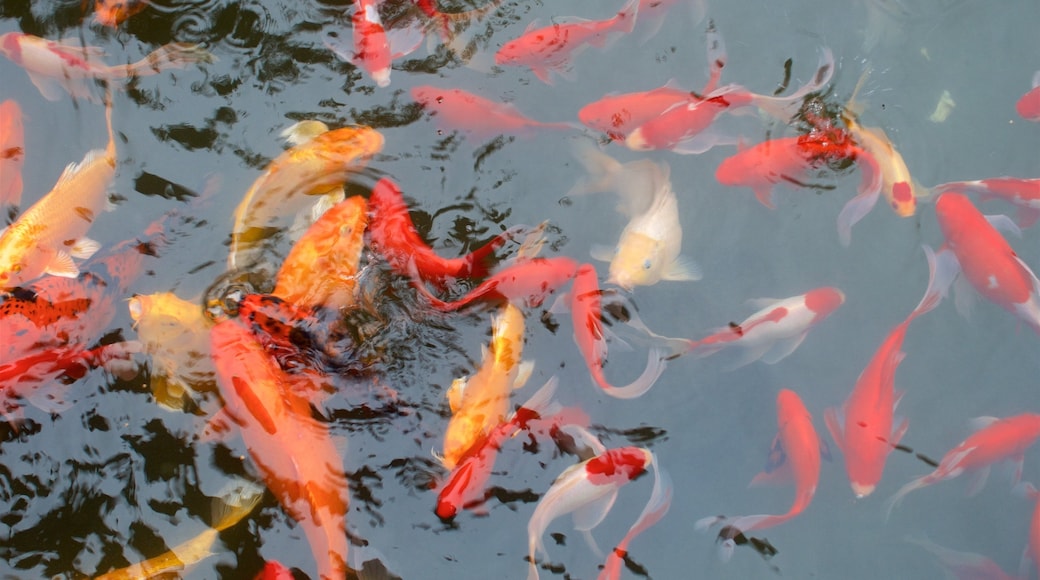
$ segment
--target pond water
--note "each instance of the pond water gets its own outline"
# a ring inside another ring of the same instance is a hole
[[[463,24],[456,48],[468,43],[472,53],[461,59],[434,34],[414,52],[396,60],[386,88],[324,47],[325,34],[351,37],[351,1],[154,1],[115,30],[98,24],[79,1],[0,1],[0,34],[17,31],[106,50],[108,64],[133,62],[168,42],[202,43],[217,61],[136,78],[111,97],[117,150],[114,211],[99,215],[89,234],[106,248],[138,237],[165,212],[177,209],[165,247],[115,301],[117,313],[101,334],[136,339],[126,298],[168,290],[198,303],[223,287],[233,211],[250,185],[284,148],[279,132],[296,121],[315,118],[335,127],[364,123],[382,132],[386,144],[347,190],[364,196],[381,175],[399,183],[424,239],[443,256],[461,255],[511,225],[549,223],[543,255],[589,261],[594,244],[614,245],[626,222],[609,195],[567,196],[586,171],[572,153],[582,139],[624,162],[647,158],[669,164],[683,231],[682,254],[699,263],[704,278],[636,287],[628,296],[644,323],[660,335],[698,338],[756,311],[748,299],[794,296],[823,285],[841,288],[846,303],[816,327],[794,354],[771,366],[758,361],[733,370],[730,355],[674,358],[648,394],[629,400],[610,398],[594,385],[571,335],[569,317],[545,304],[528,310],[524,357],[536,363],[532,378],[511,400],[518,405],[554,375],[561,403],[582,408],[607,448],[636,445],[650,449],[675,486],[669,514],[630,544],[628,578],[910,578],[939,576],[937,559],[905,538],[921,536],[958,551],[981,553],[1014,574],[1026,547],[1033,502],[1011,492],[1011,470],[997,468],[982,492],[966,499],[963,481],[941,483],[912,494],[886,519],[884,503],[900,486],[932,469],[910,453],[892,452],[876,492],[858,500],[850,489],[843,456],[824,425],[824,409],[840,406],[888,332],[916,306],[929,280],[922,243],[937,248],[944,242],[931,204],[902,219],[881,204],[855,226],[850,247],[840,245],[834,222],[860,181],[853,169],[814,175],[815,188],[778,185],[774,211],[760,205],[750,189],[720,185],[714,169],[737,149],[727,144],[698,155],[631,151],[576,123],[579,108],[610,93],[650,90],[671,80],[697,90],[708,81],[704,31],[712,21],[727,49],[722,81],[771,95],[783,82],[790,58],[790,92],[813,78],[822,49],[830,49],[837,65],[823,97],[833,107],[846,102],[866,68],[873,70],[860,91],[863,125],[883,128],[921,185],[1008,176],[1034,178],[1040,168],[1040,125],[1020,119],[1013,107],[1040,66],[1040,3],[1028,0],[994,3],[950,0],[826,2],[708,1],[701,21],[679,0],[658,33],[644,42],[627,35],[574,56],[572,76],[544,84],[527,67],[495,66],[493,53],[537,19],[546,24],[564,16],[609,18],[621,3],[508,1]],[[89,577],[161,554],[208,529],[211,503],[232,485],[261,480],[240,436],[208,436],[208,416],[221,406],[217,388],[201,389],[184,411],[156,404],[148,355],[139,353],[136,373],[117,377],[101,368],[48,386],[60,394],[48,408],[25,404],[20,429],[0,425],[0,578]],[[373,381],[356,381],[315,406],[342,455],[350,492],[351,566],[376,559],[398,578],[525,577],[528,521],[545,489],[576,459],[547,445],[505,445],[490,481],[495,490],[480,514],[468,511],[446,524],[435,515],[436,484],[448,474],[436,461],[450,413],[444,393],[455,378],[475,372],[490,334],[491,305],[438,314],[376,256],[365,256],[383,323],[372,332],[379,371]],[[970,434],[969,419],[1040,411],[1040,338],[1012,315],[984,299],[964,318],[949,299],[910,326],[896,380],[909,428],[901,443],[936,460]],[[727,563],[718,559],[715,533],[695,530],[697,519],[718,514],[785,513],[794,494],[790,486],[746,487],[766,462],[776,428],[776,394],[784,387],[799,393],[833,459],[823,464],[814,501],[798,518],[752,534],[777,548],[769,559],[740,546]],[[105,143],[104,106],[84,99],[44,100],[19,65],[0,57],[0,100],[15,99],[25,115],[24,209],[50,190],[65,166]],[[316,578],[316,565],[300,526],[266,493],[257,509],[218,537],[212,555],[181,573],[185,578],[252,578],[269,559]],[[580,128],[472,138],[441,125],[414,101],[409,90],[420,85],[464,89],[545,122],[571,122]],[[591,578],[603,563],[566,517],[548,527],[542,577]],[[593,534],[604,551],[618,543],[645,504],[654,480],[645,476],[622,488],[616,506]],[[777,122],[749,114],[720,121],[749,145],[792,132]],[[630,353],[612,346],[608,375],[619,383],[635,377],[645,360],[640,341]],[[1036,226],[1008,239],[1027,266],[1040,270],[1040,234]],[[1027,451],[1023,480],[1040,481],[1040,454]],[[945,91],[957,105],[943,122],[929,120]],[[421,13],[409,2],[386,1],[383,17]],[[485,2],[461,0],[438,4],[445,13],[479,9]],[[1005,202],[980,203],[986,214],[1013,212]],[[284,255],[291,243],[283,239],[273,256]],[[608,266],[595,262],[603,285]]]

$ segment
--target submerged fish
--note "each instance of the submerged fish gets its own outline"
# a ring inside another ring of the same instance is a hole
[[[24,131],[22,121],[22,112],[17,102],[11,98],[0,103],[0,220],[5,220],[14,217],[14,211],[20,205],[23,187],[22,174],[22,167],[24,159]]]

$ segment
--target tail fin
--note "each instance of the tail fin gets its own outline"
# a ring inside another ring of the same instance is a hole
[[[792,94],[786,97],[775,97],[760,95],[754,95],[754,104],[774,117],[786,122],[793,118],[801,107],[803,99],[809,94],[819,91],[831,80],[835,67],[835,61],[832,51],[828,48],[824,48],[821,55],[818,69],[812,80]]]

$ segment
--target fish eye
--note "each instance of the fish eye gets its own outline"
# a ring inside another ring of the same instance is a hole
[[[652,263],[650,259],[646,259],[643,264],[643,269],[647,270],[651,269],[652,265]]]

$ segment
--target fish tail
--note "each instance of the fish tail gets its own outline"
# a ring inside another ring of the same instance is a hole
[[[125,69],[124,76],[146,76],[156,74],[167,68],[183,68],[190,64],[201,63],[211,63],[217,61],[216,57],[199,45],[187,43],[170,43],[160,47],[137,62],[124,66],[111,68]]]
[[[106,156],[112,164],[114,164],[116,155],[116,150],[112,120],[112,97],[111,88],[106,85],[105,94],[105,111],[108,142],[106,149]]]
[[[647,392],[655,383],[667,366],[666,353],[658,348],[651,348],[648,354],[647,364],[642,374],[629,384],[621,387],[615,387],[605,383],[600,385],[606,394],[616,398],[625,399],[637,398]]]
[[[852,120],[856,119],[863,112],[864,105],[856,100],[859,93],[872,71],[872,67],[867,66],[861,75],[856,85],[852,94],[846,104],[841,114],[842,119],[848,124]]]
[[[263,495],[263,488],[254,485],[251,485],[238,489],[221,498],[215,499],[213,503],[210,526],[217,531],[223,531],[235,525],[249,514],[259,502]]]
[[[925,245],[924,249],[928,263],[929,273],[929,281],[925,293],[920,302],[907,318],[907,322],[935,308],[946,295],[949,287],[961,270],[952,251],[944,250],[937,255],[929,246]]]
[[[771,115],[786,122],[793,118],[799,111],[806,96],[812,93],[820,91],[831,80],[835,67],[835,61],[832,51],[828,48],[824,48],[821,55],[818,68],[813,78],[796,92],[786,97],[775,97],[760,95],[753,95],[754,104]]]
[[[890,516],[892,511],[902,500],[906,495],[913,491],[929,485],[928,476],[924,476],[910,482],[902,487],[885,502],[885,513],[886,521]]]
[[[613,18],[614,23],[613,28],[626,34],[630,34],[634,29],[637,17],[637,13],[639,4],[639,0],[629,0]]]

